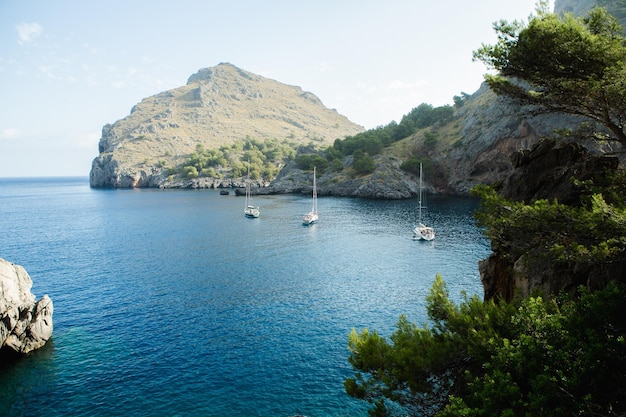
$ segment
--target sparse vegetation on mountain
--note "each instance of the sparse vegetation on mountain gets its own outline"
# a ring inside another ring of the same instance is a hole
[[[237,141],[229,146],[222,146],[217,149],[205,149],[202,144],[196,145],[196,150],[183,162],[177,168],[170,171],[170,175],[180,175],[186,178],[195,178],[202,177],[219,178],[225,176],[237,178],[247,175],[248,164],[250,168],[250,178],[255,179],[264,179],[268,181],[274,178],[286,161],[295,158],[297,145],[287,140],[280,141],[276,139],[261,141],[249,138],[243,141]]]
[[[291,142],[294,150],[301,146],[326,147],[336,140],[365,130],[332,109],[326,108],[316,96],[296,86],[287,85],[247,72],[226,62],[213,67],[205,68],[190,76],[186,85],[145,98],[133,108],[127,117],[104,126],[99,144],[99,156],[93,160],[89,183],[94,187],[184,187],[194,183],[189,179],[198,179],[205,186],[237,186],[241,179],[235,175],[243,173],[241,160],[251,159],[252,169],[251,175],[264,180],[256,183],[263,184],[275,177],[278,167],[290,155],[279,155],[286,150],[275,147],[272,151],[262,149],[266,141]],[[261,154],[252,149],[244,156],[244,149],[233,148],[246,141],[259,142],[253,145]]]
[[[332,147],[343,156],[348,156],[353,154],[356,150],[360,150],[372,156],[379,154],[383,148],[387,147],[392,144],[413,134],[418,130],[422,129],[438,124],[442,124],[451,120],[454,114],[454,110],[452,106],[447,105],[438,107],[434,107],[430,104],[422,103],[407,114],[403,116],[400,123],[392,122],[384,126],[382,126],[341,139],[336,139]]]

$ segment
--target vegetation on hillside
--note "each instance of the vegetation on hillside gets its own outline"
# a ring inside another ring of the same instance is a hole
[[[169,169],[169,175],[190,179],[206,177],[211,178],[237,178],[247,175],[247,169],[249,164],[251,179],[272,180],[289,160],[295,160],[300,169],[311,170],[316,167],[320,176],[328,169],[338,172],[344,168],[343,161],[344,157],[352,157],[351,165],[355,175],[365,175],[373,172],[376,166],[372,157],[381,152],[383,148],[422,129],[449,121],[453,117],[454,109],[450,106],[434,107],[428,104],[421,104],[403,117],[399,124],[395,122],[351,136],[336,140],[334,144],[325,149],[317,150],[311,147],[304,147],[286,140],[277,140],[261,141],[251,138],[239,141],[229,146],[223,146],[217,149],[207,149],[200,145],[196,145],[196,150],[177,166]],[[456,99],[457,104],[461,105],[467,99],[468,95]],[[412,166],[410,161],[406,167],[407,171],[412,172]],[[166,166],[166,162],[162,162],[162,166]]]
[[[353,136],[349,136],[342,140],[340,139],[335,140],[333,147],[337,155],[346,156],[352,155],[355,151],[359,150],[372,156],[378,154],[384,148],[392,144],[413,134],[419,130],[439,124],[443,124],[451,120],[454,114],[454,107],[447,105],[438,107],[434,107],[429,104],[423,103],[418,106],[402,117],[400,123],[392,122],[386,125],[357,134]]]
[[[347,394],[373,403],[369,415],[461,416],[626,416],[626,279],[622,268],[626,261],[626,180],[620,172],[578,185],[583,189],[580,200],[571,206],[545,200],[526,203],[506,200],[490,187],[482,186],[474,190],[483,203],[476,219],[504,256],[540,256],[546,269],[590,274],[599,270],[612,273],[601,287],[581,287],[572,292],[555,294],[535,294],[525,299],[519,297],[510,301],[465,297],[458,306],[451,301],[442,276],[436,278],[427,301],[429,324],[420,327],[400,316],[396,330],[388,339],[366,329],[352,332],[349,338],[350,362],[356,374],[345,381]],[[584,19],[560,18],[546,12],[541,3],[537,14],[528,24],[501,22],[495,26],[500,40],[496,46],[482,48],[476,54],[501,72],[498,76],[488,76],[489,83],[496,92],[540,105],[547,111],[560,111],[595,118],[609,128],[616,139],[623,143],[626,95],[625,41],[612,18],[604,11],[595,9]],[[528,83],[528,88],[510,82],[506,75],[519,77]],[[595,117],[603,111],[605,118]]]
[[[238,141],[229,146],[223,146],[218,149],[205,149],[201,144],[197,145],[194,153],[176,168],[170,170],[170,175],[179,175],[185,178],[196,178],[200,177],[221,178],[225,176],[237,178],[247,175],[248,165],[250,169],[250,178],[271,180],[275,177],[287,160],[293,159],[296,154],[296,145],[286,140],[280,141],[276,139],[265,141],[248,138],[244,140]]]
[[[322,174],[327,168],[338,172],[344,169],[343,158],[352,157],[351,165],[355,175],[367,175],[375,170],[376,165],[372,157],[382,152],[386,148],[400,140],[408,137],[421,130],[438,125],[442,125],[450,121],[454,115],[454,108],[448,105],[437,107],[423,103],[402,117],[400,124],[394,121],[386,125],[378,127],[352,136],[348,136],[343,139],[336,139],[333,145],[323,150],[301,154],[295,159],[300,169],[311,169],[315,165]],[[419,161],[425,162],[425,158],[418,160],[413,156],[409,156],[408,160],[402,166],[406,171],[416,173],[415,166],[419,167]],[[424,137],[426,146],[432,145],[436,140],[436,136],[427,132]],[[456,105],[461,106],[469,96],[465,94],[455,99]]]
[[[343,169],[343,158],[351,156],[353,172],[357,175],[365,175],[371,173],[376,167],[372,157],[380,153],[382,149],[422,129],[449,121],[455,112],[452,106],[435,107],[424,103],[415,108],[401,119],[401,123],[392,122],[385,126],[378,127],[343,139],[338,139],[326,149],[316,150],[299,145],[286,140],[281,141],[277,139],[262,141],[250,138],[236,142],[229,146],[222,146],[217,149],[207,149],[200,144],[196,146],[196,150],[177,166],[169,169],[169,175],[190,179],[203,177],[212,178],[238,178],[246,175],[249,161],[251,179],[273,180],[288,160],[295,160],[301,169],[312,170],[314,165],[321,175],[328,169],[338,172]],[[461,103],[469,97],[465,95],[457,102]],[[410,162],[406,170],[412,172]]]

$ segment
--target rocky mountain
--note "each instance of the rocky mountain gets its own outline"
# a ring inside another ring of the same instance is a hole
[[[99,145],[99,155],[93,160],[89,183],[94,187],[160,187],[166,182],[168,169],[178,164],[190,155],[200,145],[208,149],[232,144],[236,141],[250,138],[261,141],[269,139],[285,139],[296,144],[331,144],[334,140],[365,130],[334,110],[326,108],[314,94],[304,91],[299,87],[287,85],[240,69],[233,65],[224,63],[214,67],[202,69],[190,77],[186,85],[145,99],[135,106],[127,117],[112,124],[104,125]]]
[[[554,12],[561,15],[565,13],[569,13],[575,16],[582,16],[587,14],[592,9],[597,6],[605,8],[610,13],[617,18],[622,26],[624,26],[626,22],[626,4],[620,0],[555,0]]]
[[[199,143],[210,149],[249,137],[262,140],[270,138],[286,138],[300,145],[317,145],[318,149],[336,140],[363,130],[335,111],[327,109],[313,94],[247,72],[226,63],[215,67],[204,69],[189,78],[187,85],[146,99],[136,106],[128,117],[104,127],[100,145],[100,154],[93,162],[89,181],[93,187],[179,187],[194,188],[237,187],[241,185],[240,178],[168,178],[168,170],[190,156]],[[344,157],[343,166],[348,169],[322,172],[318,181],[319,194],[371,198],[398,199],[415,196],[417,192],[417,177],[400,169],[400,165],[411,157],[430,161],[426,187],[432,192],[465,195],[478,183],[500,183],[512,172],[513,163],[510,157],[514,152],[532,147],[543,137],[549,135],[556,129],[575,128],[583,119],[555,114],[539,115],[535,109],[518,105],[493,93],[484,83],[477,92],[466,97],[462,106],[455,106],[453,119],[447,123],[431,126],[395,143],[373,158],[377,168],[369,175],[356,175],[351,170],[352,156]],[[256,181],[257,188],[253,191],[260,194],[310,192],[310,172],[300,170],[294,162],[287,161],[277,177]],[[585,13],[598,2],[590,0],[556,0],[555,12]],[[585,143],[593,153],[604,153],[619,150],[609,144]],[[601,0],[615,9],[615,1]]]
[[[467,195],[476,184],[492,184],[504,181],[513,170],[512,154],[521,150],[529,149],[539,142],[541,138],[549,135],[557,128],[563,129],[576,127],[582,119],[554,114],[536,114],[533,108],[521,106],[494,94],[484,83],[477,92],[467,98],[462,106],[455,109],[453,118],[445,124],[436,124],[397,142],[373,158],[376,163],[376,169],[369,175],[357,176],[351,174],[352,156],[344,159],[344,169],[339,172],[324,172],[318,179],[318,196],[328,195],[383,199],[400,199],[414,197],[418,191],[418,177],[399,168],[410,156],[430,162],[424,185],[429,192],[455,195]],[[310,172],[300,170],[294,162],[286,165],[274,181],[268,187],[256,189],[258,194],[299,193],[310,193]],[[586,146],[596,153],[605,153],[613,150],[610,144],[600,144],[588,142]]]

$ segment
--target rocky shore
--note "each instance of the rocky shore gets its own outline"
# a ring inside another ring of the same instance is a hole
[[[37,301],[30,291],[32,286],[32,279],[23,267],[0,258],[0,359],[28,353],[45,345],[51,336],[53,329],[53,303],[47,294]]]

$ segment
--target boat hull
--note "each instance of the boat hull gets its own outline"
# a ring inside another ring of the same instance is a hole
[[[313,212],[306,214],[302,217],[302,223],[305,225],[310,225],[315,223],[318,221],[318,217],[317,213],[311,213]]]
[[[250,218],[258,218],[260,214],[260,213],[259,209],[253,206],[248,206],[244,211],[244,213],[245,217]]]
[[[417,240],[421,240],[430,241],[434,240],[435,236],[435,232],[433,228],[425,226],[420,224],[420,225],[416,227],[413,229],[414,239]]]

